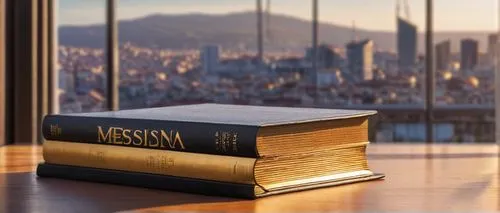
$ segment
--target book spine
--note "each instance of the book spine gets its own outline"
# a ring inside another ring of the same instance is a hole
[[[48,177],[87,181],[114,184],[149,188],[201,194],[210,195],[255,199],[254,185],[228,183],[188,178],[182,178],[173,176],[157,175],[152,174],[131,172],[99,169],[84,167],[79,167],[42,163],[38,165],[36,172],[38,177]]]
[[[48,140],[66,141],[88,143],[112,145],[177,151],[221,155],[247,157],[257,157],[256,140],[258,130],[258,126],[250,126],[223,124],[216,124],[189,122],[154,120],[131,119],[109,118],[55,115],[49,115],[44,118],[42,126],[43,137]]]
[[[226,182],[246,184],[254,184],[254,166],[256,159],[251,158],[237,157],[191,153],[162,150],[151,150],[145,149],[94,144],[75,143],[54,141],[46,141],[43,145],[43,155],[45,162],[55,164],[115,170],[147,173],[151,174],[166,175]]]

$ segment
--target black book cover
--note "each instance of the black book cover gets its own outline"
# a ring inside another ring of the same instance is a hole
[[[143,109],[125,110],[110,112],[100,112],[52,115],[48,115],[43,119],[42,130],[44,137],[48,140],[66,141],[88,143],[95,143],[157,149],[166,149],[179,151],[255,158],[259,156],[256,146],[256,138],[260,127],[313,122],[368,116],[376,113],[372,111],[366,111],[302,108],[250,106],[211,104],[190,105]]]

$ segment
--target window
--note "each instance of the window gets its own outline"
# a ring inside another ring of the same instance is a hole
[[[317,40],[313,36],[314,1],[263,0],[219,1],[119,0],[116,7],[119,41],[119,97],[121,109],[153,107],[207,102],[277,106],[364,109],[377,109],[381,113],[373,122],[372,139],[376,141],[426,141],[426,122],[433,122],[433,142],[481,142],[494,140],[494,87],[493,74],[497,40],[495,22],[497,14],[495,1],[483,0],[473,4],[468,1],[460,0],[450,4],[443,1],[434,1],[433,43],[426,44],[426,1],[387,1],[356,0],[350,1],[318,1],[318,23]],[[71,73],[65,82],[61,102],[62,112],[105,110],[105,31],[104,27],[105,1],[60,0],[60,25],[59,35],[61,72]],[[434,84],[427,85],[427,66],[434,63]],[[427,115],[427,90],[431,85],[433,110]],[[427,60],[427,51],[433,51],[432,60]],[[72,89],[74,95],[67,95]]]
[[[105,1],[69,0],[59,0],[58,17],[58,63],[60,96],[60,112],[65,113],[98,111],[106,110],[106,63],[104,47],[105,47],[106,26],[105,11]]]

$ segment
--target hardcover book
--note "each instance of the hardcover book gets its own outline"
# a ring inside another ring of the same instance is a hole
[[[232,197],[250,199],[254,199],[272,195],[287,193],[346,184],[380,179],[384,177],[382,174],[372,174],[370,175],[362,174],[348,178],[339,178],[335,180],[319,182],[307,185],[300,185],[292,188],[288,188],[271,191],[267,191],[263,190],[258,186],[251,184],[240,184],[189,178],[181,178],[174,176],[159,175],[153,174],[134,172],[102,169],[42,163],[37,166],[37,175],[40,177],[57,178],[113,184],[140,187],[199,194],[207,195]]]
[[[313,153],[275,157],[252,158],[189,153],[164,150],[152,150],[129,147],[121,147],[93,144],[76,143],[53,141],[46,141],[43,146],[43,155],[45,163],[135,172],[191,178],[236,183],[258,185],[262,190],[270,191],[323,182],[331,181],[341,177],[346,178],[359,175],[371,175],[365,153],[366,143],[353,145],[333,150],[320,150]]]
[[[313,152],[316,150],[329,149],[352,143],[362,143],[368,141],[368,116],[375,114],[375,111],[338,110],[330,109],[271,107],[210,104],[198,104],[193,105],[127,110],[112,112],[100,112],[53,115],[49,115],[44,118],[42,126],[43,135],[47,140],[64,141],[166,150],[256,158],[261,157]]]

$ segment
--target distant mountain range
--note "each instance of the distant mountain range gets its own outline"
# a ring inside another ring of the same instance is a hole
[[[247,47],[253,50],[256,46],[256,15],[251,12],[242,12],[220,15],[194,14],[172,15],[157,14],[131,20],[124,20],[119,22],[119,37],[121,43],[127,41],[141,46],[150,47],[173,48],[198,48],[207,44],[218,44],[225,48]],[[270,39],[266,41],[266,48],[277,49],[286,47],[301,49],[310,45],[311,37],[311,21],[285,15],[273,14],[270,19]],[[64,45],[87,47],[104,47],[105,37],[105,29],[103,25],[92,25],[88,26],[60,26],[59,31],[59,44]],[[321,42],[342,46],[353,38],[352,28],[328,23],[319,23],[319,38]],[[471,38],[479,40],[481,50],[486,50],[487,34],[492,32],[467,32],[436,32],[434,38],[436,43],[443,40],[451,39],[453,51],[458,51],[460,38]],[[374,41],[377,48],[387,50],[395,50],[395,32],[374,31],[357,29],[356,34],[359,39],[370,38]],[[424,35],[420,33],[418,43],[419,51],[424,52]],[[266,29],[263,30],[267,34]]]

